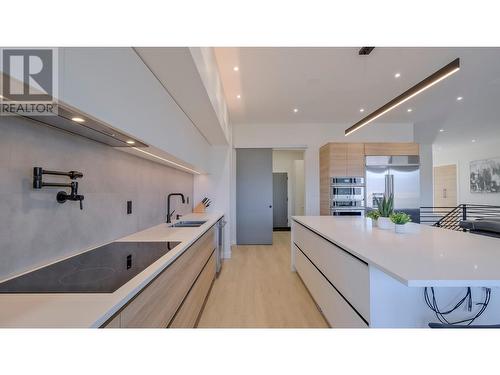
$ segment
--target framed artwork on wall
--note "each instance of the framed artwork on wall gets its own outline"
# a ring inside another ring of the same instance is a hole
[[[492,159],[479,160],[470,162],[470,189],[471,193],[500,193],[500,158],[490,158]]]

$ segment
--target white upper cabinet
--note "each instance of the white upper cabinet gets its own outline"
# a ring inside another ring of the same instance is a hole
[[[59,49],[60,95],[61,100],[129,134],[191,166],[201,170],[209,170],[210,151],[211,147],[209,143],[132,48],[63,48]]]

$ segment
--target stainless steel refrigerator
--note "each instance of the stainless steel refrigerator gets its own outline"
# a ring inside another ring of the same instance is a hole
[[[408,213],[412,218],[412,222],[420,222],[420,181],[419,156],[366,156],[366,206],[369,208],[377,208],[376,199],[381,198],[385,195],[394,195],[394,210]]]

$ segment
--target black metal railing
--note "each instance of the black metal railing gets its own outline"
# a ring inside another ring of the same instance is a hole
[[[455,207],[420,207],[420,223],[459,231],[467,231],[459,226],[462,220],[473,220],[481,218],[500,218],[500,206],[469,204],[461,204]]]
[[[449,214],[457,209],[457,206],[453,207],[420,207],[420,224],[433,225],[440,221],[443,217]]]

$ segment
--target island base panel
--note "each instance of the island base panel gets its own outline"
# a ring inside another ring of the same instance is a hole
[[[304,255],[295,245],[295,266],[297,271],[316,303],[319,307],[331,327],[336,328],[367,328],[368,326],[356,313],[335,289],[331,285],[326,279]]]

